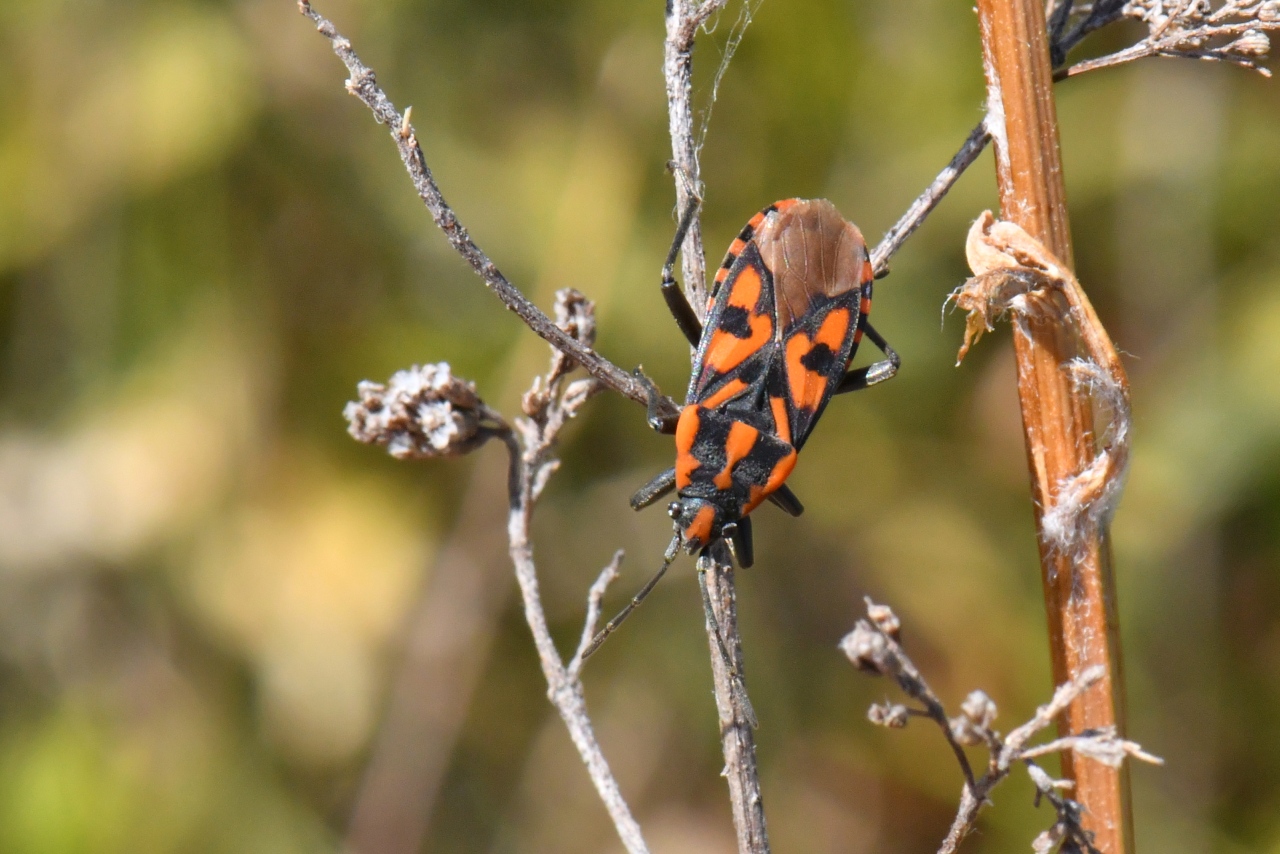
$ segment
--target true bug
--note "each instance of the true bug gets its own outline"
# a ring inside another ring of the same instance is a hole
[[[666,570],[681,544],[691,554],[725,538],[741,567],[753,564],[753,547],[749,514],[766,499],[796,517],[804,508],[785,483],[810,432],[833,395],[862,389],[894,377],[901,360],[868,321],[874,275],[865,241],[857,227],[844,219],[830,201],[790,199],[771,204],[752,218],[731,245],[712,285],[704,328],[672,275],[675,261],[696,208],[696,202],[685,211],[663,270],[662,293],[679,327],[696,350],[685,405],[676,419],[658,417],[658,392],[650,385],[649,424],[661,433],[675,434],[677,462],[634,494],[630,504],[639,511],[676,489],[677,499],[667,506],[677,529],[661,570],[597,637],[593,650],[649,591]],[[864,334],[887,358],[857,370],[848,367]]]

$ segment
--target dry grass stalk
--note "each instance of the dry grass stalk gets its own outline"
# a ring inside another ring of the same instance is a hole
[[[1107,675],[1099,689],[1072,702],[1058,723],[1063,734],[1110,726],[1123,733],[1123,700],[1116,602],[1106,522],[1104,518],[1067,553],[1046,532],[1046,514],[1058,504],[1064,486],[1093,465],[1095,454],[1092,403],[1070,366],[1080,357],[1071,310],[1060,290],[1047,295],[1049,323],[1019,319],[1020,334],[1014,335],[1019,395],[1031,476],[1055,684],[1069,683],[1090,666],[1103,665]],[[994,139],[1002,215],[1043,244],[1067,270],[1072,258],[1043,0],[979,0],[978,9],[988,92],[988,127]],[[1088,810],[1086,822],[1102,850],[1115,854],[1133,850],[1128,783],[1123,771],[1093,763],[1079,767],[1064,756],[1064,772],[1075,781],[1077,798]]]

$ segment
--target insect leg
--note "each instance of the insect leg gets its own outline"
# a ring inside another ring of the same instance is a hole
[[[674,239],[663,267],[661,288],[664,299],[678,326],[692,347],[698,347],[702,334],[702,325],[674,277],[674,265],[701,200],[692,196],[680,219]]]
[[[803,505],[788,486],[784,484],[775,491],[769,495],[769,500],[785,512],[794,517],[800,516],[804,511]]]
[[[725,527],[729,534],[729,545],[738,564],[741,568],[750,568],[754,562],[753,543],[751,522],[749,517],[743,517],[733,524],[732,530],[727,524]]]
[[[887,358],[866,367],[848,371],[833,394],[839,394],[859,390],[886,381],[896,375],[901,363],[900,357],[878,332],[863,317],[859,322],[859,326],[868,338],[884,353]]]
[[[672,491],[675,487],[675,468],[671,467],[659,474],[639,489],[630,499],[631,506],[636,510],[640,510],[654,503]]]
[[[635,378],[645,386],[647,394],[647,422],[651,428],[662,434],[671,435],[675,434],[679,416],[665,417],[660,414],[660,403],[662,396],[653,382],[643,372],[638,366],[632,373]]]

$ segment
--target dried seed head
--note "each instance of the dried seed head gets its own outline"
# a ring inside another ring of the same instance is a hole
[[[1257,13],[1258,20],[1266,23],[1280,22],[1280,0],[1268,0],[1262,4]]]
[[[348,433],[358,441],[385,446],[391,455],[400,459],[415,459],[458,455],[472,450],[488,437],[480,431],[487,412],[472,383],[453,377],[447,362],[397,371],[385,385],[368,381],[358,383],[359,401],[348,403],[343,412],[349,423]]]
[[[572,288],[564,288],[556,292],[554,312],[557,326],[581,343],[589,347],[594,345],[595,333],[594,303],[580,292]]]
[[[882,704],[873,704],[868,711],[868,719],[871,723],[889,728],[905,728],[909,722],[910,716],[907,707],[903,705],[886,702]]]
[[[1266,33],[1260,30],[1252,29],[1247,31],[1228,46],[1229,51],[1241,56],[1259,58],[1266,57],[1270,49],[1270,40]]]
[[[996,718],[998,713],[997,707],[994,701],[981,690],[975,690],[969,694],[961,706],[962,713],[975,724],[988,729]]]
[[[901,622],[888,605],[875,604],[868,596],[865,600],[867,607],[867,613],[873,624],[883,632],[897,641],[900,634]]]
[[[863,620],[859,620],[854,629],[840,643],[840,648],[859,669],[877,675],[889,675],[892,671],[889,661],[888,643],[884,637]]]

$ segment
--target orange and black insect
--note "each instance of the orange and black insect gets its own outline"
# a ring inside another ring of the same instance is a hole
[[[862,389],[894,377],[900,358],[868,322],[874,276],[866,244],[858,228],[844,219],[830,201],[790,199],[774,203],[755,215],[732,243],[714,281],[703,326],[671,274],[695,207],[685,211],[663,271],[662,293],[678,325],[696,351],[685,406],[674,420],[658,417],[658,392],[650,386],[649,422],[657,431],[675,434],[677,462],[640,489],[630,501],[635,510],[648,506],[674,490],[678,497],[667,506],[677,529],[662,569],[598,637],[596,646],[655,585],[681,546],[693,554],[724,538],[742,567],[753,564],[753,548],[749,514],[766,499],[796,517],[804,508],[785,484],[812,429],[833,395]],[[849,366],[864,335],[884,353],[885,359],[855,370]]]
[[[868,322],[874,276],[865,241],[856,226],[846,221],[829,201],[789,199],[772,204],[752,218],[733,243],[715,278],[703,329],[671,275],[674,252],[664,273],[663,292],[679,325],[697,349],[685,405],[674,424],[651,418],[654,428],[676,434],[677,463],[637,492],[631,504],[639,510],[675,489],[678,497],[668,508],[684,548],[692,553],[722,538],[728,540],[740,565],[753,563],[749,514],[767,498],[792,515],[800,515],[802,506],[785,484],[809,435],[832,395],[858,390],[893,377],[900,358]],[[848,369],[864,334],[887,358],[864,368]]]

